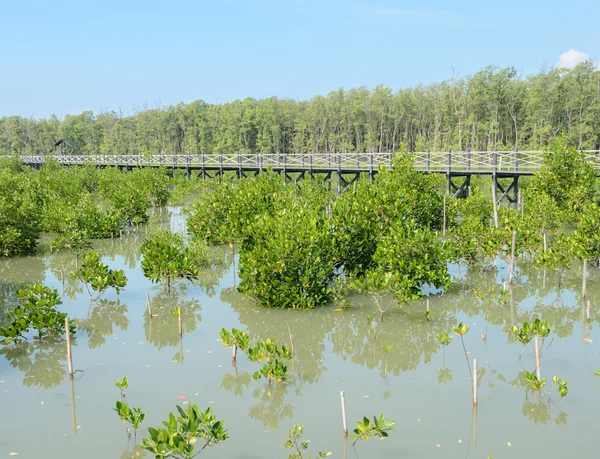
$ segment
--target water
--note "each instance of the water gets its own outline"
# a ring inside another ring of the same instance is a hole
[[[507,276],[506,264],[500,260],[497,268],[451,266],[455,282],[446,294],[430,296],[431,322],[425,319],[425,301],[388,311],[381,322],[373,302],[369,298],[351,297],[352,308],[340,311],[334,306],[308,311],[265,310],[236,292],[235,262],[231,247],[214,250],[215,264],[196,285],[180,285],[171,299],[142,276],[139,265],[143,234],[94,243],[110,266],[125,270],[130,282],[119,297],[111,291],[90,308],[87,292],[60,272],[73,270],[74,256],[67,251],[52,254],[42,246],[41,255],[0,261],[0,297],[3,308],[15,304],[15,290],[25,282],[40,281],[64,293],[62,309],[78,319],[80,326],[73,351],[74,368],[80,370],[72,383],[67,376],[65,343],[31,340],[20,347],[0,346],[0,458],[15,452],[22,458],[138,458],[113,408],[120,395],[113,381],[128,376],[127,398],[132,406],[141,406],[148,415],[136,437],[140,441],[149,426],[158,426],[178,404],[189,403],[212,407],[229,432],[230,440],[204,451],[199,457],[253,458],[286,458],[285,433],[296,422],[305,425],[305,438],[312,440],[306,457],[332,450],[332,457],[344,457],[339,390],[345,390],[349,426],[364,415],[385,414],[396,421],[395,430],[386,441],[373,440],[357,444],[356,452],[360,458],[489,458],[563,457],[576,449],[579,457],[596,457],[594,438],[599,419],[600,379],[593,374],[600,366],[597,303],[600,293],[597,268],[591,268],[587,293],[592,305],[589,322],[581,297],[580,266],[564,273],[538,271],[527,259],[519,262],[518,281],[503,305],[498,304],[499,287]],[[240,352],[236,371],[231,367],[231,352],[217,340],[222,327],[247,329],[253,337],[287,343],[292,330],[296,353],[287,385],[271,386],[250,377],[258,367]],[[524,347],[513,338],[510,327],[538,317],[549,321],[553,329],[552,338],[546,340],[541,360],[542,374],[548,381],[542,396],[528,388],[522,374],[535,368],[533,344]],[[477,357],[479,369],[479,407],[473,411],[469,368],[458,336],[443,351],[434,334],[449,331],[461,320],[471,327],[464,339],[470,362]],[[549,396],[559,399],[551,378],[556,375],[569,381],[569,394],[564,399],[548,403]],[[178,231],[186,226],[175,207],[162,220]],[[169,312],[178,305],[182,308],[183,339],[179,341],[176,318]],[[497,290],[482,303],[471,290],[485,291],[493,285]],[[150,292],[155,318],[148,320],[145,295]],[[357,457],[349,441],[346,457]]]

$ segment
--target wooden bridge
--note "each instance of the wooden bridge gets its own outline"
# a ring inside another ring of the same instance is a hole
[[[185,170],[188,178],[194,173],[203,178],[221,177],[227,172],[232,172],[239,178],[255,175],[269,169],[281,174],[288,180],[296,182],[307,177],[331,183],[335,175],[339,193],[353,184],[362,174],[367,174],[372,182],[381,167],[391,168],[393,153],[388,152],[358,153],[324,153],[265,154],[240,154],[160,155],[82,155],[67,154],[53,155],[21,155],[22,163],[38,168],[50,158],[61,164],[69,166],[93,164],[99,167],[116,167],[128,170],[145,167],[162,167]],[[514,203],[518,198],[518,177],[534,175],[540,168],[543,162],[543,151],[468,151],[462,152],[412,152],[416,169],[424,173],[444,174],[446,178],[447,193],[455,197],[468,196],[472,176],[477,175],[491,176],[498,202],[505,199]],[[600,151],[584,151],[586,158],[600,174]]]

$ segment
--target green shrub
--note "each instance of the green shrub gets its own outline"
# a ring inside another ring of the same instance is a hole
[[[309,207],[297,199],[275,211],[274,215],[264,214],[254,222],[252,234],[248,241],[244,242],[240,253],[239,272],[241,283],[239,289],[255,297],[262,306],[285,308],[310,308],[328,303],[331,298],[332,290],[329,284],[334,275],[333,239],[328,222],[320,208]]]

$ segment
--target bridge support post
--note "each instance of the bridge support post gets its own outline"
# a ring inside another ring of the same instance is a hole
[[[205,154],[203,151],[201,155],[202,157],[202,179],[205,180],[206,180],[206,161]]]
[[[221,183],[223,176],[223,163],[222,152],[219,152],[218,154],[219,168],[219,180]]]
[[[430,168],[430,151],[428,148],[426,151],[426,171],[429,172]]]
[[[284,185],[286,184],[287,178],[287,155],[283,154],[282,153],[283,159],[283,175]]]
[[[313,173],[313,154],[311,153],[309,153],[309,178],[312,180],[314,178]]]
[[[339,152],[337,153],[338,159],[338,168],[337,173],[338,177],[337,183],[338,181],[338,193],[341,194],[343,186],[342,185],[342,160],[341,153]]]
[[[373,153],[372,150],[369,154],[369,170],[370,184],[372,184],[374,179],[374,175],[373,158]]]

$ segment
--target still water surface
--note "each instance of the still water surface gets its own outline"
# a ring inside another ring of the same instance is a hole
[[[179,403],[196,403],[202,408],[210,405],[224,422],[231,438],[219,446],[206,449],[200,457],[229,458],[284,458],[289,452],[283,448],[285,433],[296,422],[305,425],[305,438],[312,440],[307,457],[321,450],[334,452],[332,457],[344,457],[339,392],[345,390],[349,422],[383,412],[397,424],[386,441],[372,440],[346,449],[347,457],[376,458],[530,458],[598,457],[595,438],[600,418],[600,378],[593,375],[600,366],[597,325],[600,293],[597,268],[592,268],[588,281],[588,295],[591,305],[589,321],[582,297],[579,265],[564,273],[537,271],[531,262],[523,261],[518,266],[518,280],[503,304],[498,304],[499,288],[507,276],[506,263],[499,260],[496,266],[451,266],[455,283],[444,296],[430,292],[431,321],[425,320],[425,301],[388,311],[381,323],[373,302],[367,298],[351,298],[352,308],[337,313],[335,305],[311,311],[264,310],[236,291],[236,258],[230,248],[214,250],[214,264],[196,285],[181,285],[171,299],[144,278],[139,265],[142,234],[94,243],[110,266],[125,270],[130,282],[120,296],[110,292],[90,307],[87,292],[62,273],[74,269],[74,257],[70,252],[51,253],[42,246],[41,255],[0,261],[0,309],[16,304],[15,292],[22,283],[40,281],[63,292],[62,309],[78,319],[79,328],[73,353],[75,369],[83,370],[72,383],[67,376],[65,343],[31,340],[20,346],[0,346],[0,458],[16,452],[21,458],[131,458],[136,452],[113,408],[120,395],[113,381],[128,376],[127,398],[132,406],[141,406],[148,415],[137,436],[140,441],[149,426],[158,426]],[[244,328],[256,339],[276,338],[280,344],[289,341],[288,326],[294,335],[295,355],[288,384],[273,387],[250,378],[257,366],[239,354],[237,369],[232,369],[229,350],[218,341],[218,332],[222,328]],[[510,327],[539,317],[549,321],[553,329],[542,354],[542,375],[549,381],[542,395],[531,390],[523,380],[524,371],[535,369],[533,344],[524,347],[513,338]],[[464,340],[470,359],[477,358],[479,369],[479,408],[472,408],[469,370],[459,337],[443,350],[435,334],[448,331],[461,320],[471,327]],[[559,396],[551,380],[555,374],[569,381],[569,395],[555,402]],[[179,341],[176,318],[169,311],[181,305],[184,337]],[[175,231],[185,226],[179,215],[163,217]],[[145,295],[149,292],[156,317],[148,319]],[[483,292],[495,286],[482,302],[471,290]]]

